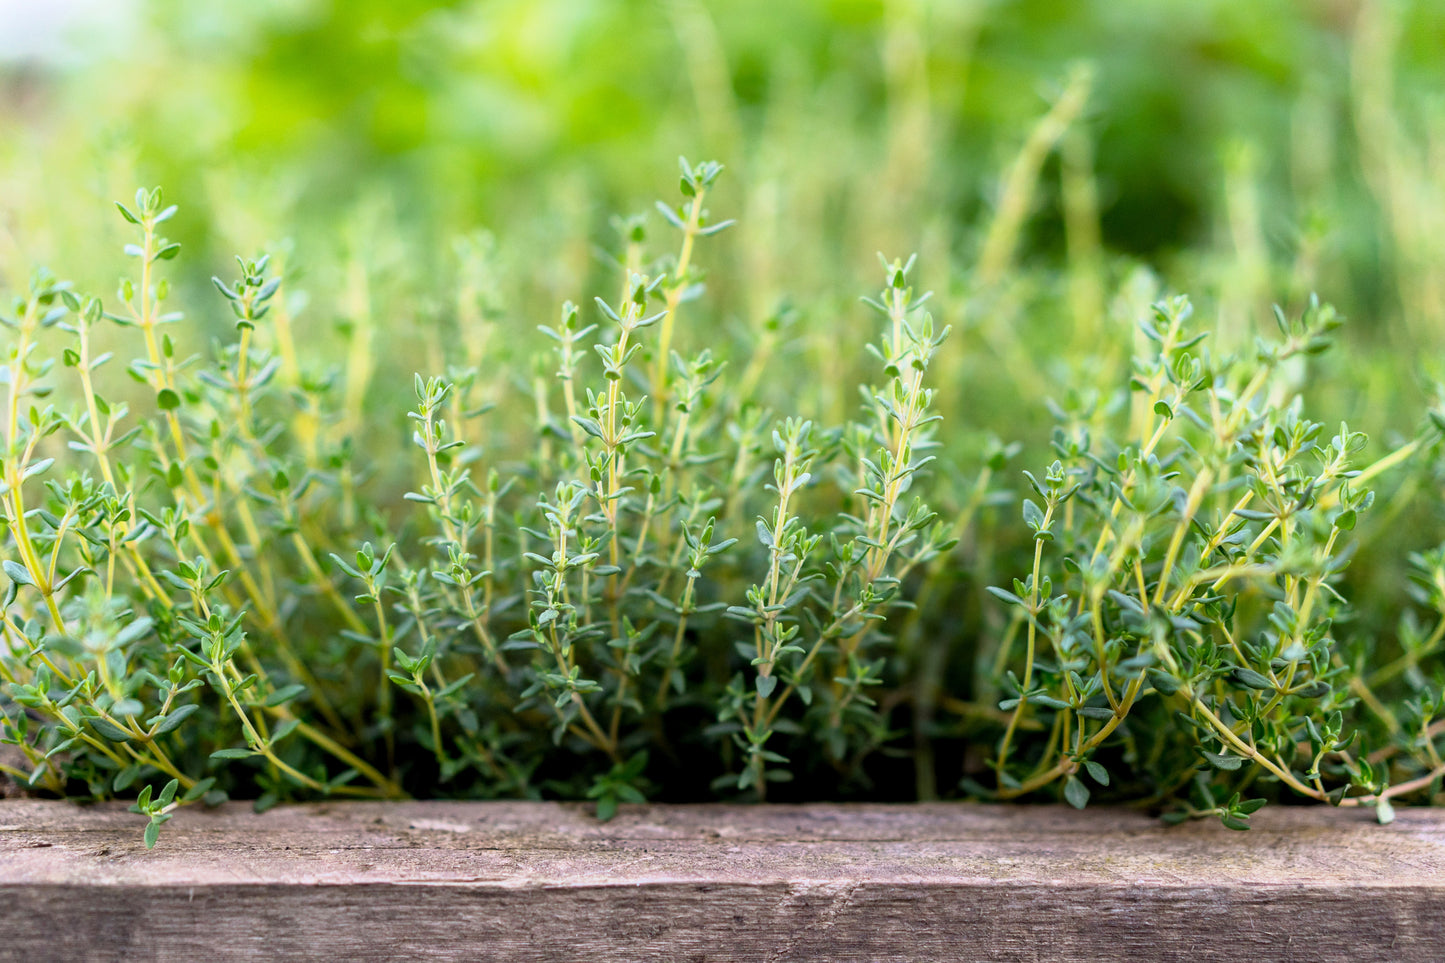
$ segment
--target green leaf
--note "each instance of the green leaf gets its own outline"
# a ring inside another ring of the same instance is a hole
[[[119,647],[127,645],[144,637],[150,633],[154,625],[154,620],[143,616],[133,621],[118,632],[113,643]]]
[[[1024,522],[1033,530],[1037,532],[1043,525],[1045,513],[1032,499],[1024,499],[1022,509]]]
[[[1267,677],[1254,670],[1244,667],[1236,667],[1232,674],[1235,680],[1245,686],[1257,690],[1272,691],[1277,687]]]
[[[209,758],[213,760],[228,760],[248,758],[260,754],[253,750],[237,748],[226,748],[211,753]]]
[[[581,416],[573,416],[572,420],[589,435],[600,440],[605,440],[605,434],[601,425],[594,419]]]
[[[144,840],[147,850],[153,849],[158,839],[161,824],[157,821],[151,821],[146,827],[144,834]]]
[[[93,728],[103,736],[111,741],[122,742],[131,741],[133,737],[131,733],[115,725],[107,720],[99,718],[93,718],[89,720]]]
[[[216,781],[215,777],[207,777],[195,783],[182,797],[182,802],[193,802],[202,798],[208,793]]]
[[[680,229],[684,228],[685,224],[672,207],[660,200],[656,202],[656,208],[673,227]]]
[[[1025,604],[1024,599],[1015,594],[997,586],[986,586],[985,589],[988,593],[1001,600],[1009,604],[1017,605],[1021,605]]]
[[[737,223],[735,219],[729,219],[699,228],[696,232],[698,236],[711,236],[719,233],[733,226]]]
[[[1212,765],[1221,770],[1228,771],[1235,771],[1241,768],[1244,761],[1243,757],[1229,754],[1218,754],[1201,749],[1201,753]]]
[[[301,723],[301,719],[292,718],[284,721],[272,732],[269,741],[271,745],[275,745],[281,742],[296,730]]]
[[[1067,802],[1073,807],[1080,810],[1084,809],[1090,799],[1090,791],[1085,784],[1074,776],[1070,775],[1066,779],[1064,787],[1064,795]]]
[[[1178,679],[1162,670],[1150,667],[1146,672],[1149,681],[1160,694],[1167,696],[1172,695],[1180,689],[1182,684]]]
[[[175,729],[200,708],[199,704],[187,704],[175,708],[164,716],[156,716],[146,722],[148,726],[155,726],[158,720],[160,724],[151,735],[156,736],[168,733]]]
[[[264,704],[269,707],[276,707],[290,701],[307,692],[307,687],[303,684],[293,684],[277,690],[266,699]]]
[[[5,572],[13,582],[19,585],[31,585],[35,584],[27,568],[15,561],[7,559],[1,563]]]
[[[142,766],[138,764],[132,764],[120,770],[112,780],[112,790],[116,792],[123,792],[132,785],[142,772]]]
[[[134,717],[141,714],[144,710],[143,704],[138,700],[131,698],[125,698],[115,702],[109,710],[111,715],[117,717]]]
[[[157,407],[163,411],[173,411],[180,407],[181,401],[179,396],[174,390],[167,388],[163,388],[157,393],[156,400]]]
[[[1377,801],[1375,808],[1377,820],[1380,825],[1389,825],[1395,818],[1395,813],[1393,807],[1388,798],[1381,796]]]

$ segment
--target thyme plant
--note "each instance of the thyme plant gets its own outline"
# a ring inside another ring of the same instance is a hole
[[[1185,297],[1158,303],[1153,318],[1140,324],[1147,349],[1134,359],[1129,398],[1077,397],[1055,408],[1060,421],[1052,442],[1056,458],[1039,477],[1026,472],[1031,491],[1021,510],[1034,544],[1031,572],[989,592],[1015,611],[1013,644],[1001,650],[1011,695],[999,705],[1010,714],[994,758],[998,798],[1014,798],[1058,783],[1067,802],[1083,809],[1093,786],[1123,788],[1127,795],[1157,804],[1177,798],[1169,817],[1215,814],[1238,830],[1266,798],[1249,798],[1256,785],[1274,784],[1294,795],[1338,805],[1374,805],[1388,822],[1392,797],[1421,792],[1445,775],[1431,737],[1418,738],[1387,768],[1371,739],[1343,722],[1360,701],[1380,713],[1366,675],[1344,660],[1338,634],[1350,628],[1348,603],[1337,587],[1350,560],[1350,540],[1360,517],[1375,504],[1370,479],[1423,444],[1419,438],[1371,465],[1360,461],[1367,439],[1342,423],[1333,431],[1309,418],[1287,368],[1297,360],[1327,350],[1340,318],[1315,300],[1294,320],[1277,309],[1278,335],[1236,355],[1213,356]],[[1022,723],[1038,721],[1048,737],[1016,747]]]
[[[430,370],[400,373],[382,350],[361,266],[338,357],[305,335],[305,294],[287,272],[292,250],[244,258],[183,316],[168,274],[182,247],[163,235],[179,211],[151,189],[116,207],[132,234],[126,277],[104,298],[39,271],[6,312],[0,738],[15,749],[0,769],[32,791],[67,797],[133,799],[149,846],[180,805],[334,797],[587,798],[605,819],[624,801],[880,794],[911,766],[920,796],[957,783],[977,796],[1131,800],[1182,818],[1212,812],[1237,829],[1265,799],[1286,795],[1380,810],[1438,789],[1441,685],[1430,673],[1445,639],[1445,555],[1415,554],[1414,603],[1392,628],[1371,617],[1357,633],[1345,600],[1352,542],[1382,483],[1394,507],[1430,479],[1440,428],[1433,424],[1373,462],[1361,433],[1308,420],[1299,379],[1340,321],[1318,302],[1247,351],[1215,353],[1183,297],[1159,302],[1125,386],[1108,381],[1118,346],[1105,338],[1056,391],[1051,462],[1015,497],[1010,462],[1037,439],[978,440],[950,325],[934,320],[913,259],[882,260],[882,285],[824,345],[861,383],[840,418],[820,394],[779,378],[810,321],[786,304],[753,336],[746,356],[709,326],[711,240],[734,224],[713,214],[722,165],[681,163],[679,200],[619,221],[595,298],[572,289],[549,325],[515,316],[496,291],[498,244],[479,234],[458,243],[458,285],[424,336]],[[226,317],[230,335],[204,347],[195,317]],[[1001,506],[1021,505],[1023,537],[994,521]],[[969,588],[1020,571],[978,608]],[[374,411],[394,383],[408,395],[409,410]],[[990,785],[976,760],[961,744],[992,747]],[[1008,252],[995,243],[984,297]],[[836,337],[867,318],[855,344]]]

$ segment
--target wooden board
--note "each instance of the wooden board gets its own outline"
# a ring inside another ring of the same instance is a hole
[[[282,808],[257,816],[240,804],[178,813],[153,852],[143,849],[140,820],[116,806],[84,808],[54,801],[0,801],[0,961],[254,959],[584,961],[993,961],[1445,961],[1445,813],[1402,809],[1393,825],[1379,827],[1367,812],[1271,807],[1258,814],[1251,832],[1231,832],[1212,822],[1172,828],[1127,811],[959,805],[627,806],[612,823],[598,824],[585,806],[541,803],[343,803]]]

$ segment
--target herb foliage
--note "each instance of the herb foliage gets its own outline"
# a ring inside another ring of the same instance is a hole
[[[818,359],[852,346],[817,342],[792,306],[779,307],[739,351],[706,335],[707,263],[730,221],[713,214],[722,165],[681,163],[679,198],[615,225],[605,291],[522,337],[496,295],[497,247],[482,235],[460,241],[450,349],[408,383],[411,409],[374,422],[366,407],[389,368],[360,294],[342,358],[312,357],[284,248],[238,261],[191,314],[230,313],[231,336],[200,351],[168,276],[182,248],[163,234],[180,214],[155,188],[116,206],[131,233],[128,274],[106,299],[39,271],[6,310],[0,737],[19,752],[2,770],[38,793],[133,800],[150,846],[177,806],[248,796],[260,809],[290,798],[424,796],[593,798],[601,818],[643,799],[758,798],[957,793],[999,799],[1058,797],[1079,808],[1099,798],[1145,804],[1173,819],[1215,814],[1234,829],[1271,798],[1371,807],[1387,822],[1394,801],[1428,800],[1439,790],[1445,552],[1410,554],[1411,588],[1352,609],[1352,554],[1384,502],[1386,527],[1434,484],[1442,419],[1435,413],[1382,453],[1346,423],[1323,423],[1304,386],[1342,320],[1314,298],[1253,341],[1219,345],[1183,296],[1158,299],[1144,319],[1108,327],[1151,281],[1127,276],[1106,319],[1085,313],[1041,386],[1038,344],[1006,345],[1001,364],[1056,422],[1045,456],[1026,472],[1019,456],[1045,452],[1043,438],[990,439],[974,427],[956,335],[917,284],[925,265],[881,257],[881,288],[848,316],[859,337],[856,398],[833,404],[798,366],[797,342]],[[1002,204],[968,295],[1006,310],[1007,273],[1027,197]],[[1071,87],[1040,125],[1065,123],[1085,87]],[[912,771],[912,793],[889,786]]]

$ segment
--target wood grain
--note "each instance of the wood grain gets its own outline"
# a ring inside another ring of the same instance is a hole
[[[153,852],[143,849],[140,819],[115,806],[83,808],[38,800],[0,801],[0,961],[257,959],[586,961],[1065,961],[1443,961],[1445,952],[1445,813],[1402,809],[1394,825],[1377,826],[1366,812],[1269,807],[1244,834],[1208,822],[1169,829],[1142,815],[1123,811],[957,805],[627,806],[614,821],[600,825],[584,806],[522,803],[317,804],[255,815],[242,805],[179,812]]]

